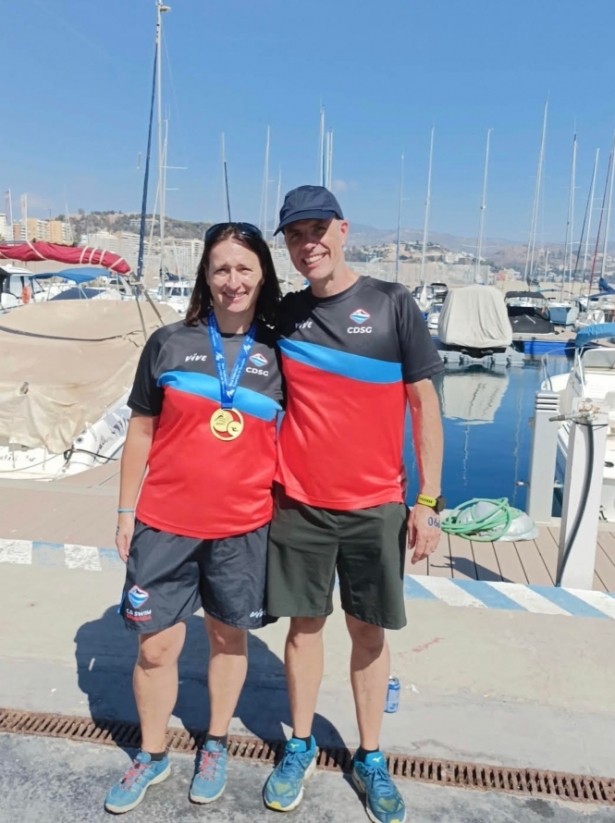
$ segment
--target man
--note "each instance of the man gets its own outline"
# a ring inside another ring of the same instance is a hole
[[[353,762],[353,781],[366,800],[367,815],[377,823],[402,823],[405,819],[405,804],[387,772],[385,760],[379,749],[379,737],[389,678],[389,651],[383,630],[404,627],[403,572],[407,538],[414,549],[413,563],[435,550],[440,534],[439,512],[444,504],[440,489],[443,442],[438,399],[430,378],[443,367],[416,303],[405,287],[359,276],[348,267],[343,256],[349,226],[335,197],[325,187],[301,186],[286,195],[276,232],[283,231],[293,265],[309,281],[309,289],[285,296],[281,308],[280,345],[288,394],[286,414],[280,432],[276,495],[268,558],[268,610],[271,615],[291,617],[285,657],[293,730],[283,758],[266,783],[264,794],[267,807],[287,812],[301,803],[304,781],[315,769],[316,743],[310,732],[323,670],[323,627],[332,607],[335,570],[339,576],[341,599],[352,644],[350,670],[361,743]],[[409,402],[422,491],[408,519],[400,478],[406,409]]]

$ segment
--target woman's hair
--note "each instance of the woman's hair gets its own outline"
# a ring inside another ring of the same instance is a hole
[[[231,224],[220,227],[220,231],[214,231],[210,238],[206,237],[204,251],[198,266],[195,284],[185,318],[186,325],[196,326],[201,318],[206,317],[213,306],[212,294],[206,276],[213,248],[220,242],[229,239],[235,240],[255,253],[259,260],[264,280],[256,302],[255,317],[270,326],[275,325],[278,305],[281,299],[281,292],[270,250],[264,239],[256,233],[242,231],[238,225]]]

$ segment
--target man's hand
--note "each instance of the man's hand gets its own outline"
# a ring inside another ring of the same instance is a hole
[[[438,545],[441,534],[441,517],[432,508],[419,504],[415,504],[410,513],[408,520],[408,534],[409,548],[414,550],[411,560],[412,564],[419,562],[435,551]]]
[[[126,564],[129,556],[131,541],[133,536],[135,525],[134,515],[131,513],[122,513],[118,515],[118,522],[116,530],[116,537],[115,542],[121,560]]]

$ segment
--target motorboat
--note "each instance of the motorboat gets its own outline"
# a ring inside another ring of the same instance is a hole
[[[439,353],[445,364],[462,365],[506,366],[523,362],[523,356],[511,349],[512,331],[502,293],[494,287],[481,285],[473,285],[451,290],[448,294],[438,320]]]
[[[427,316],[427,325],[430,332],[435,335],[438,331],[439,320],[443,305],[442,303],[433,303],[431,307]]]
[[[432,289],[434,296],[434,304],[443,304],[449,291],[448,287],[444,282],[435,282],[431,283],[429,287]]]
[[[75,474],[116,459],[123,448],[130,412],[127,401],[141,351],[149,334],[162,324],[176,321],[180,317],[169,307],[154,307],[149,303],[137,304],[133,301],[87,300],[63,301],[51,300],[14,311],[0,318],[0,415],[0,478],[52,480]]]
[[[549,305],[547,298],[540,291],[507,291],[505,297],[505,304],[513,334],[545,335],[555,333],[554,325],[550,318]]]
[[[164,284],[160,284],[155,292],[155,299],[160,303],[169,306],[181,316],[186,314],[194,288],[194,281],[183,279],[166,280],[166,278]]]
[[[608,429],[601,499],[601,516],[606,520],[615,523],[615,322],[587,327],[578,333],[575,340],[575,350],[573,366],[570,372],[553,376],[548,375],[548,358],[545,359],[545,379],[542,384],[543,389],[557,392],[559,396],[559,413],[566,416],[573,411],[573,404],[576,398],[606,401],[609,410],[608,419]],[[556,468],[556,478],[561,484],[564,480],[570,433],[570,421],[564,420],[560,425],[558,436],[558,446]]]
[[[427,316],[435,300],[435,293],[432,287],[424,283],[416,287],[416,288],[411,292],[419,307],[424,316]]]
[[[30,302],[40,302],[48,298],[48,294],[38,281],[36,277],[30,270],[10,264],[6,264],[0,268],[0,312],[6,312]]]
[[[571,293],[565,298],[562,290],[556,289],[543,289],[542,294],[547,297],[548,303],[549,320],[555,326],[560,326],[569,327],[573,326],[579,315],[579,307],[578,302]],[[550,297],[551,293],[555,293],[559,294],[560,298]]]

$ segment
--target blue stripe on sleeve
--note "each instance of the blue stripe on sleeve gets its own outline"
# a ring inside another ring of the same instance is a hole
[[[158,379],[157,384],[163,388],[167,387],[190,394],[199,396],[209,399],[218,404],[221,402],[220,385],[218,379],[212,376],[193,372],[171,371],[162,374]],[[266,395],[239,386],[236,391],[233,403],[233,408],[242,413],[248,414],[268,422],[272,421],[281,410],[281,406],[276,401]]]
[[[396,383],[402,381],[402,369],[400,363],[378,360],[310,343],[283,339],[278,344],[283,354],[290,359],[321,370],[365,383],[384,384]]]

